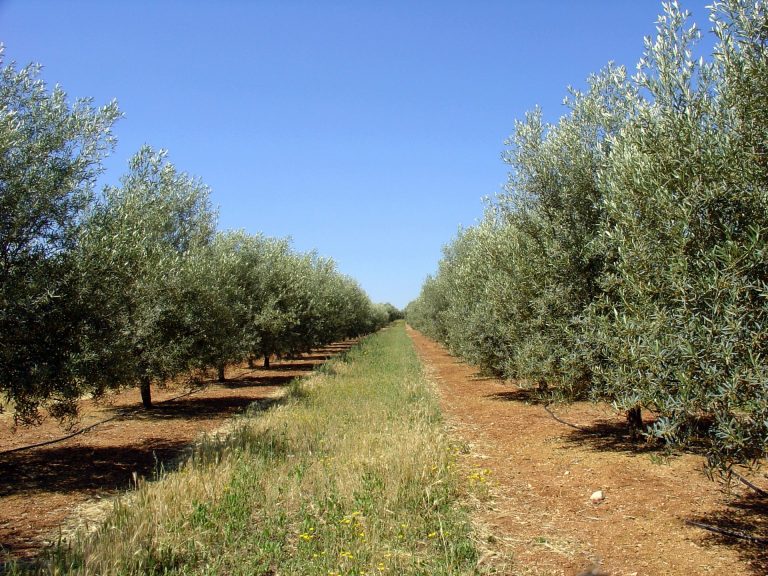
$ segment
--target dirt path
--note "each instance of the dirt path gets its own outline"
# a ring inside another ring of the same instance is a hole
[[[607,407],[581,403],[551,408],[559,418],[581,429],[558,422],[524,390],[498,380],[479,377],[476,369],[458,361],[437,344],[409,328],[415,347],[437,383],[444,413],[451,428],[469,446],[468,465],[490,479],[492,497],[478,518],[491,537],[489,563],[509,562],[503,570],[510,574],[573,575],[598,562],[599,572],[615,576],[734,574],[768,576],[768,545],[727,538],[689,525],[685,521],[696,521],[745,532],[768,539],[768,503],[735,485],[730,495],[702,474],[703,458],[691,454],[667,457],[647,447],[637,447],[622,436],[622,421]],[[590,502],[590,495],[601,489],[606,497],[599,505]],[[763,486],[767,485],[763,473],[756,480]]]
[[[275,401],[289,381],[310,371],[333,355],[349,348],[352,344],[335,344],[296,359],[274,362],[270,370],[250,369],[245,366],[228,367],[226,383],[208,382],[206,387],[188,395],[180,388],[156,389],[153,394],[156,407],[150,411],[140,409],[137,389],[128,390],[99,402],[83,401],[80,408],[79,429],[115,417],[86,432],[61,442],[28,450],[8,453],[12,449],[62,437],[72,432],[51,419],[39,426],[15,429],[10,415],[0,416],[0,561],[32,556],[57,536],[57,530],[80,504],[116,494],[130,488],[134,474],[151,478],[159,464],[173,459],[202,434],[218,429],[230,418],[254,402],[267,404]]]

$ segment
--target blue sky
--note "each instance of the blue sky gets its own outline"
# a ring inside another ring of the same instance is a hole
[[[315,250],[336,260],[341,271],[356,278],[375,301],[388,301],[400,307],[417,296],[425,275],[434,271],[444,246],[461,226],[470,226],[483,215],[483,197],[499,193],[508,172],[500,157],[515,121],[538,104],[551,122],[566,112],[561,104],[568,85],[584,87],[586,77],[612,60],[633,68],[641,54],[643,36],[651,34],[662,3],[652,0],[345,1],[241,0],[72,1],[0,0],[0,41],[6,46],[6,61],[42,63],[44,81],[62,86],[71,97],[92,97],[97,105],[117,99],[125,116],[114,128],[120,144],[108,160],[104,183],[116,184],[127,167],[127,159],[145,143],[168,150],[170,159],[179,169],[199,177],[211,187],[222,230],[240,228],[273,236],[291,236],[298,250]],[[706,0],[682,1],[703,29],[708,30]]]

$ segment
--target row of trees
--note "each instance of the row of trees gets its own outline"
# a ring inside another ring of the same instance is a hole
[[[261,357],[267,366],[271,355],[302,352],[322,344],[376,330],[398,313],[391,305],[373,305],[355,281],[339,273],[331,260],[293,251],[288,241],[240,232],[218,232],[207,186],[170,165],[164,154],[145,147],[134,156],[120,185],[96,194],[95,187],[104,156],[113,148],[112,124],[121,116],[115,103],[96,109],[88,99],[70,104],[60,87],[50,92],[39,77],[39,66],[4,65],[0,54],[0,342],[0,390],[18,419],[29,422],[38,419],[41,405],[60,417],[74,413],[78,397],[124,386],[139,386],[144,404],[151,407],[151,383],[161,383],[191,369],[217,368],[221,379],[228,363]]]
[[[462,232],[447,246],[436,276],[428,278],[419,297],[405,310],[409,322],[489,372],[556,390],[563,399],[588,398],[610,402],[627,413],[631,426],[642,427],[641,408],[656,415],[646,434],[679,444],[705,441],[712,464],[727,467],[736,462],[751,462],[765,455],[768,444],[768,4],[749,0],[715,1],[710,18],[717,41],[711,59],[694,59],[691,53],[700,33],[674,1],[658,20],[656,39],[646,39],[644,55],[634,77],[612,64],[589,79],[586,91],[572,90],[565,102],[568,112],[554,125],[545,124],[538,109],[517,124],[504,159],[512,167],[505,192],[489,205],[483,221]]]

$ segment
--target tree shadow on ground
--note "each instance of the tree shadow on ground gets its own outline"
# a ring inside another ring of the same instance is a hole
[[[321,365],[323,362],[297,361],[291,361],[291,364],[281,364],[277,363],[273,364],[267,369],[261,368],[266,372],[283,372],[288,371],[305,372],[309,372]],[[307,360],[303,356],[301,360]]]
[[[735,550],[745,564],[749,565],[749,574],[756,576],[768,576],[768,498],[758,494],[750,493],[744,496],[735,497],[718,511],[684,519],[690,524],[697,523],[706,545],[723,546]],[[642,435],[633,437],[626,421],[620,417],[596,420],[587,425],[578,425],[558,417],[549,407],[552,400],[534,389],[518,389],[486,395],[485,398],[543,406],[554,419],[571,428],[561,439],[565,443],[598,451],[623,453],[631,455],[646,454],[663,462],[679,456],[683,453],[672,449],[667,445],[654,439],[646,440]],[[700,445],[686,447],[686,453],[703,454],[705,446]],[[643,420],[646,427],[653,423],[652,418]],[[742,539],[736,535],[747,536]],[[718,529],[725,533],[713,531]]]
[[[310,371],[317,368],[327,361],[344,354],[357,344],[357,340],[324,346],[307,353],[298,354],[294,356],[288,356],[272,360],[269,368],[264,368],[261,359],[253,366],[246,368],[252,371],[276,372],[283,371]]]
[[[501,401],[518,402],[531,405],[547,405],[551,400],[542,395],[542,393],[534,389],[528,389],[518,388],[513,390],[486,395],[485,398]]]
[[[700,440],[691,439],[684,447],[676,446],[650,434],[640,433],[633,434],[626,419],[619,416],[609,419],[594,420],[591,424],[577,426],[560,419],[546,406],[544,408],[557,420],[575,429],[564,440],[575,445],[586,446],[596,451],[613,452],[622,452],[626,454],[649,454],[653,457],[657,457],[662,461],[670,460],[685,454],[693,454],[706,457],[707,446],[704,441],[705,435],[703,431],[699,436]],[[650,430],[655,421],[654,417],[645,415],[643,419],[643,428],[646,432]]]
[[[187,397],[157,404],[151,409],[138,408],[126,413],[118,418],[118,420],[143,421],[168,420],[203,420],[226,417],[239,413],[253,403],[267,402],[271,399],[261,399],[245,395],[240,396],[213,397]]]
[[[223,382],[216,382],[221,386],[232,389],[256,387],[285,386],[294,380],[297,376],[291,376],[275,374],[264,376],[244,376],[237,378],[229,378]]]
[[[145,438],[129,446],[62,446],[22,452],[4,456],[0,461],[0,496],[5,497],[16,495],[31,499],[40,498],[41,494],[72,493],[93,497],[116,493],[130,488],[135,478],[154,478],[162,461],[172,461],[190,442],[182,440],[167,440],[159,438]],[[45,542],[38,539],[39,527],[30,523],[23,512],[19,515],[11,513],[0,526],[0,558],[34,555]],[[0,562],[0,575],[4,568]]]
[[[324,366],[327,361],[335,358],[339,358],[343,359],[346,352],[350,350],[360,341],[356,339],[340,343],[327,345],[310,352],[272,362],[269,368],[264,368],[260,365],[258,369],[264,371],[264,378],[269,378],[268,373],[293,371],[298,372],[310,372],[319,369]]]
[[[718,533],[713,531],[707,531],[704,541],[709,544],[724,546],[733,549],[750,568],[753,574],[760,576],[768,575],[768,498],[754,494],[748,494],[741,497],[736,498],[727,504],[723,509],[711,514],[688,518],[688,522],[696,522],[728,532],[733,532],[754,538],[754,540],[738,538],[731,535]]]
[[[17,453],[3,457],[0,463],[0,497],[15,494],[46,492],[109,492],[129,488],[135,472],[139,477],[152,477],[160,462],[171,459],[190,443],[183,440],[167,440],[160,438],[145,438],[127,446],[63,446]]]
[[[626,420],[616,419],[595,421],[591,424],[578,426],[569,423],[572,429],[564,439],[565,443],[581,446],[586,446],[593,450],[607,452],[619,452],[629,454],[643,454],[656,453],[667,459],[676,455],[667,446],[659,441],[647,440],[642,436],[632,436]]]
[[[54,446],[38,448],[0,455],[0,497],[38,498],[43,495],[70,494],[82,497],[102,497],[130,489],[138,478],[154,480],[163,474],[178,469],[194,452],[194,445],[190,437],[169,438],[146,436],[129,443],[122,443],[118,438],[113,445],[88,445],[87,437],[79,436]],[[119,415],[117,420],[170,419],[194,420],[198,418],[230,416],[245,410],[252,415],[283,401],[283,397],[277,398],[255,399],[251,397],[187,399],[164,403],[149,411],[133,411]],[[46,542],[38,538],[39,526],[28,524],[23,516],[11,515],[0,519],[0,575],[3,574],[3,558],[34,557]],[[145,432],[153,432],[150,427]]]
[[[80,444],[82,436],[68,441],[68,445],[60,445],[17,452],[0,456],[0,497],[15,494],[42,492],[98,492],[120,490],[128,487],[135,471],[140,477],[151,477],[162,463],[167,470],[174,467],[172,463],[191,442],[189,438],[169,439],[158,437],[137,438],[135,442],[110,446],[90,446],[86,443]],[[153,410],[132,411],[117,420],[169,420],[176,419],[193,420],[233,415],[247,408],[250,413],[266,409],[281,400],[276,398],[258,399],[238,396],[225,398],[184,399],[157,405]]]
[[[333,354],[305,354],[296,360],[302,360],[311,361],[317,363],[321,363],[333,358]]]
[[[343,351],[348,350],[355,346],[360,340],[359,338],[355,338],[346,341],[333,343],[319,348],[315,350],[315,352],[334,351]]]
[[[467,380],[473,383],[490,382],[499,381],[495,376],[486,376],[481,374],[477,374],[471,377]]]
[[[326,360],[334,357],[342,355],[349,351],[359,343],[359,339],[354,339],[343,343],[333,344],[317,349],[311,352],[310,355],[315,355],[322,359],[324,355]],[[306,354],[303,358],[308,358]]]

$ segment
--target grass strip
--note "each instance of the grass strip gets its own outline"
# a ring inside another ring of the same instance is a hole
[[[397,574],[475,574],[478,556],[472,542],[468,515],[459,503],[464,487],[455,466],[456,450],[444,434],[438,405],[402,322],[363,340],[343,357],[331,361],[307,378],[295,381],[283,404],[242,418],[226,438],[212,438],[201,444],[185,465],[156,482],[147,483],[117,505],[107,520],[97,531],[53,552],[42,568],[45,573],[103,574],[362,575]]]

